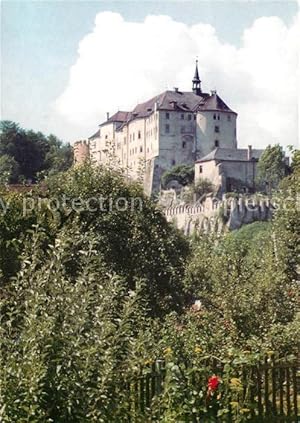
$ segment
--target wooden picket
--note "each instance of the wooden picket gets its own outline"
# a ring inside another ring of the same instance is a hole
[[[297,375],[299,368],[297,362],[284,362],[266,358],[262,364],[255,366],[245,366],[240,369],[240,373],[243,381],[249,381],[251,387],[248,399],[254,406],[251,410],[251,421],[256,422],[291,422],[300,423],[298,412],[299,407],[298,403],[300,395],[299,378]],[[131,403],[129,409],[134,415],[151,416],[151,405],[153,401],[160,396],[163,391],[165,372],[165,364],[163,360],[158,360],[149,367],[146,373],[141,369],[140,375],[130,382],[126,387]],[[212,371],[217,369],[218,374],[222,374],[222,369],[214,363],[212,363]],[[193,375],[192,380],[192,384],[203,383],[198,379]],[[243,389],[242,402],[246,396],[246,389]],[[228,421],[231,421],[231,416],[228,416]],[[130,418],[130,422],[135,420]]]

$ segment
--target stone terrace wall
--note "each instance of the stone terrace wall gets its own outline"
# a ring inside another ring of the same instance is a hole
[[[237,199],[232,198],[220,200],[213,198],[207,198],[205,202],[201,204],[179,206],[166,208],[164,211],[166,218],[169,222],[172,222],[187,235],[191,235],[197,231],[212,232],[221,232],[240,228],[244,224],[251,223],[255,221],[266,221],[271,219],[273,214],[274,208],[269,198],[265,197],[260,198],[254,197],[241,197]]]

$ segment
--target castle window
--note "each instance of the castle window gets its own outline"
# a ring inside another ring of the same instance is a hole
[[[186,146],[186,142],[184,140],[182,143],[182,148],[185,148]]]
[[[220,132],[220,130],[219,126],[215,126],[215,132],[218,133]]]
[[[190,121],[192,119],[192,115],[190,114],[188,114],[188,120]]]
[[[143,151],[143,147],[141,145],[140,147],[140,153],[144,152]]]
[[[231,121],[231,115],[227,115],[227,120],[230,121]]]
[[[105,139],[108,139],[108,135],[105,135]]]
[[[196,120],[196,113],[194,116],[194,120]]]
[[[199,167],[199,173],[203,173],[203,168],[201,164]]]
[[[181,133],[184,133],[185,131],[185,126],[181,126]]]
[[[170,114],[168,113],[166,113],[166,119],[169,119],[170,118]]]
[[[138,139],[141,139],[141,131],[138,131]]]
[[[181,114],[181,119],[184,120],[184,114]]]
[[[171,125],[167,124],[165,126],[165,132],[168,133],[170,132],[170,126]]]
[[[216,120],[216,114],[214,114],[213,117],[214,120]]]
[[[218,115],[218,120],[220,120],[220,115]]]
[[[215,147],[219,147],[219,140],[215,140]]]

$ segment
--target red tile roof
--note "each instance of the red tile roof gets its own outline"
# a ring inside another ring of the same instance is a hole
[[[234,113],[218,95],[214,91],[211,95],[207,93],[202,93],[198,95],[193,92],[182,92],[178,90],[170,91],[168,90],[158,95],[143,103],[138,104],[133,110],[132,112],[127,112],[119,111],[99,126],[114,122],[120,122],[123,124],[117,129],[120,129],[128,122],[135,119],[147,117],[153,113],[156,106],[158,110],[174,111],[173,110],[186,112],[209,111],[226,111],[232,113]]]

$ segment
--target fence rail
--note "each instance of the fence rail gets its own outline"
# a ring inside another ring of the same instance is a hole
[[[273,359],[266,358],[263,363],[255,366],[245,366],[241,367],[239,373],[244,386],[239,396],[239,401],[251,403],[251,422],[267,422],[271,423],[282,422],[291,422],[300,423],[299,411],[300,389],[299,366],[299,362],[277,362]],[[158,400],[164,392],[164,384],[167,372],[164,360],[158,360],[148,369],[148,373],[144,374],[142,369],[141,374],[125,385],[128,395],[130,416],[145,416],[143,420],[132,418],[128,420],[133,422],[138,421],[159,421],[159,416],[156,415],[154,420],[152,420],[152,406],[154,402]],[[196,390],[200,383],[206,387],[207,379],[199,378],[195,372],[192,378],[192,384]],[[233,416],[234,412],[229,402],[228,407],[230,411],[225,420],[219,420],[229,422],[234,421]],[[212,366],[212,371],[219,375],[222,379],[223,366]],[[205,422],[200,413],[195,416],[194,422]],[[246,390],[246,384],[250,389]]]

